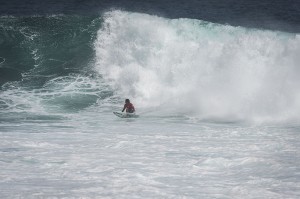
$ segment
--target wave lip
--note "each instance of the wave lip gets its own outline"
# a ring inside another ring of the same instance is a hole
[[[95,45],[97,70],[111,83],[112,87],[122,95],[134,98],[139,107],[150,110],[156,109],[161,112],[177,113],[197,116],[203,119],[236,120],[242,120],[262,122],[270,121],[274,122],[299,122],[300,93],[299,70],[300,35],[294,34],[221,25],[194,19],[169,19],[145,14],[117,11],[105,12],[103,27],[99,30]]]

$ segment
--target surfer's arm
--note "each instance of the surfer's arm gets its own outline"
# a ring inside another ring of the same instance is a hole
[[[126,108],[126,104],[125,104],[123,109],[122,111],[123,113]]]

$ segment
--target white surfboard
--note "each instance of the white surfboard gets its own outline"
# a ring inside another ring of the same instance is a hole
[[[137,114],[133,113],[129,113],[117,112],[113,112],[113,114],[121,118],[136,118],[139,116]]]

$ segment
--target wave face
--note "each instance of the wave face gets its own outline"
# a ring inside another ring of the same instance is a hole
[[[1,87],[0,94],[0,120],[11,121],[18,121],[22,118],[35,118],[39,119],[48,118],[53,114],[75,112],[95,104],[99,98],[104,98],[110,95],[110,91],[105,88],[102,83],[102,79],[97,77],[93,71],[93,65],[94,53],[93,44],[97,32],[101,24],[101,18],[93,16],[63,15],[51,15],[49,16],[25,16],[20,17],[6,16],[0,17],[0,74],[0,83],[6,83]],[[21,79],[21,81],[14,81]]]
[[[194,19],[171,19],[145,14],[115,10],[106,12],[101,16],[54,15],[50,16],[0,17],[0,65],[4,82],[18,80],[2,85],[0,104],[1,120],[19,119],[23,113],[27,117],[62,113],[77,112],[92,106],[105,105],[105,110],[111,110],[121,103],[125,97],[131,98],[140,113],[171,116],[181,115],[202,120],[223,121],[240,121],[286,123],[299,122],[300,95],[299,68],[300,38],[298,34],[244,28],[217,24]],[[12,116],[7,119],[7,112]]]
[[[192,19],[169,19],[143,14],[118,11],[112,11],[105,14],[102,27],[99,31],[95,42],[96,60],[96,68],[118,93],[122,96],[133,98],[139,108],[145,111],[153,110],[168,114],[182,114],[199,117],[200,119],[229,120],[237,121],[242,120],[261,122],[299,122],[300,108],[300,70],[299,66],[300,60],[300,35],[278,32],[215,24],[204,21]]]

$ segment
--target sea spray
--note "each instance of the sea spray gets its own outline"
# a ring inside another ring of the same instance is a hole
[[[96,68],[111,85],[122,96],[127,96],[133,98],[137,105],[145,110],[156,110],[161,113],[193,115],[203,119],[232,120],[244,120],[262,122],[292,122],[299,121],[300,71],[298,64],[300,60],[300,36],[295,34],[221,25],[194,19],[169,19],[143,14],[120,11],[112,11],[104,14],[104,24],[98,32],[98,36],[95,42],[96,60]]]

